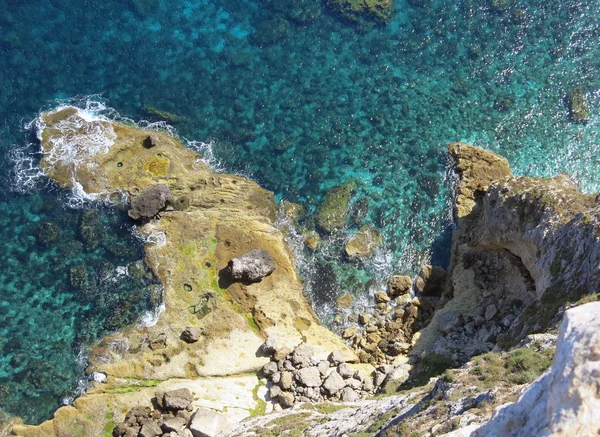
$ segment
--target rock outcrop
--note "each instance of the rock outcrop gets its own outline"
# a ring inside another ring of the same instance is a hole
[[[461,143],[449,145],[460,179],[456,191],[455,214],[457,229],[453,238],[451,265],[443,309],[437,311],[428,327],[417,335],[412,353],[415,357],[427,351],[448,355],[449,350],[457,351],[449,357],[462,363],[471,356],[488,351],[495,347],[504,348],[515,345],[529,333],[544,331],[557,324],[560,319],[559,309],[569,301],[574,302],[586,295],[596,291],[600,276],[600,206],[597,196],[578,192],[576,184],[565,175],[544,179],[513,176],[505,160],[492,153]],[[445,312],[462,315],[464,325],[454,327],[451,332],[441,332],[448,324],[439,322]]]
[[[496,410],[490,421],[481,427],[475,425],[447,434],[447,437],[468,436],[472,437],[537,436],[591,436],[597,436],[600,432],[600,301],[573,308],[565,313],[561,326],[552,368],[524,391],[514,403],[505,405]]]
[[[62,187],[73,187],[84,198],[118,201],[126,196],[133,205],[151,189],[162,186],[168,188],[170,199],[161,195],[159,209],[134,215],[148,220],[137,228],[147,239],[145,261],[164,286],[164,308],[151,326],[133,326],[120,333],[109,336],[96,345],[91,352],[88,373],[104,376],[90,383],[85,394],[70,405],[57,410],[53,419],[38,426],[16,425],[11,429],[14,436],[47,436],[102,435],[106,427],[124,420],[126,412],[136,406],[149,406],[155,393],[187,388],[193,394],[192,409],[207,408],[226,414],[233,423],[265,409],[266,391],[256,374],[270,359],[257,352],[267,336],[273,337],[279,345],[292,348],[304,341],[314,346],[316,356],[324,358],[333,350],[343,350],[349,361],[357,361],[356,356],[338,336],[321,326],[302,294],[302,285],[294,269],[291,254],[280,231],[273,226],[277,211],[273,194],[242,178],[212,172],[194,152],[181,146],[178,140],[163,132],[146,130],[93,117],[73,107],[62,107],[41,115],[37,123],[42,152],[41,168]],[[267,251],[276,270],[256,283],[223,281],[218,275],[231,260],[255,249]],[[161,217],[150,217],[157,211]]]

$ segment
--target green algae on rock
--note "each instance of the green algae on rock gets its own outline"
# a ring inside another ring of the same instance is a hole
[[[371,22],[383,24],[388,24],[392,18],[394,4],[394,0],[327,0],[327,3],[330,7],[344,18],[352,22],[360,24],[367,22]]]
[[[357,185],[355,181],[349,181],[331,189],[324,197],[316,212],[316,223],[319,230],[326,234],[330,234],[339,232],[345,227],[347,215],[352,194],[356,191]]]
[[[101,341],[91,352],[87,373],[104,376],[101,382],[91,382],[86,393],[69,406],[57,410],[54,419],[39,426],[14,425],[12,432],[21,436],[52,436],[101,435],[109,415],[113,422],[123,421],[126,409],[149,404],[155,391],[147,384],[132,384],[131,381],[158,381],[152,385],[164,391],[187,387],[195,396],[194,407],[205,406],[227,412],[231,419],[239,421],[258,407],[252,391],[259,384],[255,373],[265,362],[265,358],[256,353],[268,334],[281,345],[293,347],[303,341],[310,342],[322,357],[332,350],[342,350],[349,361],[358,360],[340,338],[321,326],[302,294],[302,285],[294,269],[290,251],[281,232],[272,225],[277,212],[273,194],[242,178],[212,172],[196,153],[181,146],[178,140],[164,132],[146,130],[91,116],[74,107],[62,107],[39,116],[42,157],[40,165],[47,175],[65,187],[78,186],[89,198],[110,199],[117,193],[125,194],[131,201],[151,187],[166,186],[174,199],[186,198],[187,209],[181,210],[168,206],[160,215],[137,227],[147,239],[145,261],[164,285],[164,309],[152,326],[130,327]],[[277,268],[272,274],[256,284],[231,283],[221,273],[230,260],[253,249],[265,249]],[[191,329],[201,332],[196,342],[187,343],[181,335]],[[147,148],[144,141],[154,135],[153,147]],[[232,397],[230,384],[238,384]],[[168,165],[153,166],[157,160]],[[189,311],[200,306],[200,311]]]
[[[569,92],[568,97],[568,103],[569,107],[570,115],[573,121],[577,123],[588,123],[590,116],[590,110],[588,105],[586,99],[585,93],[582,87],[577,87]]]

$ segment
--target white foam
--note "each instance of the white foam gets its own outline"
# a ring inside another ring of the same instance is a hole
[[[165,303],[161,303],[158,307],[151,311],[145,312],[141,318],[138,324],[138,328],[142,328],[149,327],[156,325],[160,316],[166,309]]]

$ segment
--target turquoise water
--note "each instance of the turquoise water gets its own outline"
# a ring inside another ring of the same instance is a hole
[[[33,423],[45,419],[63,399],[74,396],[82,364],[78,355],[88,341],[138,317],[153,304],[147,278],[106,293],[108,302],[95,302],[72,287],[67,274],[75,264],[87,264],[90,276],[97,279],[104,261],[123,267],[141,258],[141,241],[132,252],[118,257],[101,245],[88,249],[77,228],[86,210],[66,207],[68,195],[38,178],[25,185],[26,176],[35,174],[35,143],[23,127],[43,108],[52,107],[58,99],[95,94],[122,115],[137,120],[157,121],[156,110],[171,112],[170,122],[182,137],[209,143],[221,169],[251,177],[283,199],[303,204],[310,213],[328,189],[352,178],[360,185],[352,200],[355,206],[369,204],[365,215],[347,225],[350,232],[364,222],[380,227],[386,242],[371,261],[347,263],[339,255],[345,239],[330,241],[321,253],[300,258],[309,296],[318,303],[324,321],[332,318],[331,302],[339,292],[352,291],[365,303],[379,282],[392,272],[414,272],[431,257],[441,265],[447,261],[447,239],[450,221],[447,143],[462,139],[506,155],[517,174],[547,176],[567,171],[588,191],[599,191],[600,137],[597,114],[600,85],[600,3],[579,1],[397,1],[392,23],[385,27],[356,29],[339,20],[317,0],[212,0],[109,0],[101,2],[66,0],[0,0],[0,148],[3,182],[14,189],[0,193],[0,217],[4,225],[2,247],[7,255],[0,269],[0,405],[11,414],[20,414]],[[565,95],[577,86],[584,89],[592,116],[586,125],[571,121]],[[96,209],[104,234],[134,239],[123,213]],[[52,245],[39,244],[39,226],[45,222],[58,222],[61,237]],[[132,306],[115,322],[116,302]],[[311,227],[309,213],[301,222]]]

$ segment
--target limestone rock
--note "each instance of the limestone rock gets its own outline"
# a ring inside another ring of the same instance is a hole
[[[225,415],[206,408],[199,408],[192,417],[189,428],[194,437],[215,437],[220,433],[225,431],[232,425]]]
[[[169,391],[164,393],[163,398],[162,404],[165,409],[176,410],[184,410],[190,405],[193,400],[193,396],[191,392],[186,388],[181,389]]]
[[[330,374],[323,382],[323,388],[330,394],[334,394],[336,393],[345,387],[344,379],[340,376],[338,372],[334,370]]]
[[[388,285],[388,291],[391,297],[395,297],[399,296],[404,295],[410,292],[412,285],[412,278],[407,275],[395,275],[390,278]]]
[[[569,437],[575,435],[583,437],[594,437],[600,428],[600,399],[598,395],[598,384],[600,372],[600,302],[594,302],[571,309],[566,312],[560,328],[554,361],[550,370],[539,378],[521,394],[515,403],[503,406],[496,411],[488,423],[468,435],[474,437],[497,437],[509,435],[520,436],[540,436]],[[457,432],[448,435],[453,436],[461,435]]]
[[[373,254],[376,248],[380,246],[383,242],[383,238],[377,228],[365,225],[359,229],[359,231],[351,236],[345,247],[345,255],[349,258],[362,258]]]
[[[302,367],[308,367],[312,365],[312,359],[315,354],[315,351],[313,347],[306,343],[303,343],[294,350],[292,354],[292,362],[295,366]]]
[[[135,220],[145,219],[145,220],[154,218],[158,213],[164,210],[173,199],[170,190],[166,185],[156,184],[147,188],[138,195],[131,199],[131,207],[128,213],[131,218]]]
[[[267,276],[271,274],[276,269],[273,261],[266,250],[255,249],[229,261],[227,268],[228,273],[233,280],[237,281],[254,283],[262,281]]]
[[[296,378],[299,383],[304,386],[309,387],[317,387],[321,385],[321,375],[317,367],[307,367],[299,370],[296,374]]]

